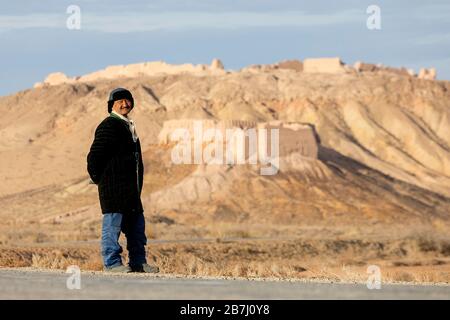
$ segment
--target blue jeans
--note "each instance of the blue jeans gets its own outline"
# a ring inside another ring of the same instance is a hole
[[[125,234],[127,241],[127,248],[129,256],[129,266],[132,268],[139,268],[142,264],[146,263],[146,257],[145,246],[147,243],[147,239],[145,233],[145,221],[143,213],[132,213],[128,214],[116,213],[103,213],[101,246],[104,266],[108,268],[118,266],[122,264],[121,254],[123,250],[118,241],[121,231]]]

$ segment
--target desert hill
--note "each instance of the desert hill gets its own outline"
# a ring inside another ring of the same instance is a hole
[[[261,226],[262,230],[272,224],[294,228],[298,226],[360,227],[364,225],[376,226],[413,225],[436,227],[446,230],[450,215],[450,82],[433,80],[433,72],[426,70],[416,75],[411,71],[359,63],[354,66],[344,65],[339,59],[311,60],[289,61],[271,65],[250,66],[238,71],[225,70],[220,60],[214,61],[211,66],[172,66],[159,62],[113,67],[85,76],[70,78],[62,74],[52,75],[34,87],[0,99],[0,149],[1,159],[0,174],[4,183],[0,185],[0,200],[4,207],[2,213],[6,226],[32,219],[36,223],[50,224],[49,239],[74,222],[82,224],[90,238],[100,217],[95,186],[87,184],[86,157],[96,126],[107,115],[106,102],[109,92],[116,87],[125,87],[133,92],[136,107],[130,116],[135,120],[145,155],[146,173],[143,194],[144,206],[149,214],[175,221],[161,235],[171,228],[183,235],[192,236],[193,227],[183,227],[194,221],[194,225],[208,229],[215,222]],[[277,122],[310,125],[317,135],[318,155],[314,158],[293,152],[280,158],[280,172],[273,176],[261,176],[257,167],[250,165],[173,165],[170,160],[171,146],[157,139],[166,121],[184,119],[204,121],[239,121],[247,123]]]

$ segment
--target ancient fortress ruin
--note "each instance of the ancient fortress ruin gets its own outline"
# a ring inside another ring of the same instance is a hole
[[[348,65],[342,62],[339,57],[333,57],[331,58],[309,58],[302,61],[298,60],[286,60],[275,64],[265,65],[251,65],[242,69],[242,71],[251,72],[256,72],[261,71],[265,72],[277,69],[287,69],[294,70],[298,72],[309,73],[339,74],[348,73],[365,73],[370,72],[377,73],[381,72],[416,77],[420,79],[432,80],[436,80],[436,72],[435,68],[426,69],[422,67],[417,75],[413,69],[387,67],[380,64],[372,64],[359,61],[355,62],[354,65]]]
[[[210,65],[198,64],[199,65],[187,64],[173,65],[165,63],[164,61],[156,61],[126,65],[120,65],[108,66],[107,68],[82,76],[70,78],[63,73],[57,72],[49,74],[43,82],[39,82],[34,85],[35,88],[52,85],[58,85],[64,83],[79,83],[99,80],[100,79],[116,79],[122,77],[130,77],[151,76],[163,74],[197,73],[200,74],[225,74],[223,63],[218,59],[213,59]]]
[[[278,156],[283,157],[296,153],[308,158],[317,159],[319,144],[318,138],[312,126],[300,123],[279,121],[259,122],[235,120],[222,121],[213,119],[181,119],[179,120],[169,120],[164,122],[158,137],[159,144],[179,143],[180,139],[180,135],[174,134],[177,130],[183,130],[193,149],[196,143],[200,144],[203,151],[213,141],[217,138],[210,135],[207,139],[203,139],[208,132],[218,133],[221,138],[219,143],[225,145],[229,144],[232,150],[228,149],[232,154],[234,158],[238,156],[239,152],[243,152],[245,160],[248,160],[257,150],[260,145],[262,136],[266,138],[267,155],[273,155],[273,147],[276,140]],[[273,129],[277,129],[278,138],[274,141]],[[245,142],[241,145],[237,144],[237,139],[243,138]]]
[[[214,58],[210,65],[200,64],[196,65],[190,64],[173,65],[165,63],[164,61],[157,61],[124,65],[120,65],[110,66],[104,69],[83,76],[73,77],[68,77],[64,73],[58,72],[49,74],[43,82],[38,82],[33,86],[36,88],[67,83],[79,83],[99,80],[100,79],[116,79],[122,77],[129,77],[152,76],[164,74],[175,74],[186,73],[203,75],[207,74],[212,75],[220,75],[235,71],[229,70],[225,70],[222,61]],[[375,64],[365,63],[358,61],[353,66],[343,63],[339,57],[333,57],[331,58],[308,58],[303,61],[297,60],[286,60],[275,64],[261,65],[251,65],[243,68],[238,71],[245,72],[264,72],[276,69],[289,69],[297,72],[310,73],[340,74],[347,73],[384,72],[415,77],[421,79],[432,80],[436,80],[436,70],[433,68],[427,69],[422,67],[417,75],[413,69],[387,67],[380,64]]]

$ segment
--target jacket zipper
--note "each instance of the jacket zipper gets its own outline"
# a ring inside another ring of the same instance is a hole
[[[137,188],[138,196],[140,192],[139,181],[139,153],[137,150],[137,142],[133,142],[135,143],[135,149],[136,167],[136,176]],[[119,117],[112,113],[111,114],[110,116],[114,117],[123,121],[123,120],[119,118]],[[127,129],[129,131],[128,123],[127,125],[126,123]]]
[[[135,155],[136,161],[136,174],[137,186],[138,196],[140,192],[139,179],[139,154],[137,150],[137,143],[135,143],[136,149]]]

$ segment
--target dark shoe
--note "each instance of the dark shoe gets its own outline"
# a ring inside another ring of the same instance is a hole
[[[143,271],[143,272],[148,273],[159,273],[159,267],[150,265],[146,263],[142,265]]]
[[[108,267],[104,267],[104,271],[110,273],[128,273],[132,272],[132,270],[129,266],[121,265],[116,265],[118,266]]]
[[[131,269],[135,272],[148,273],[157,273],[159,272],[159,268],[157,266],[153,266],[146,263],[145,263],[138,267],[134,267]]]

